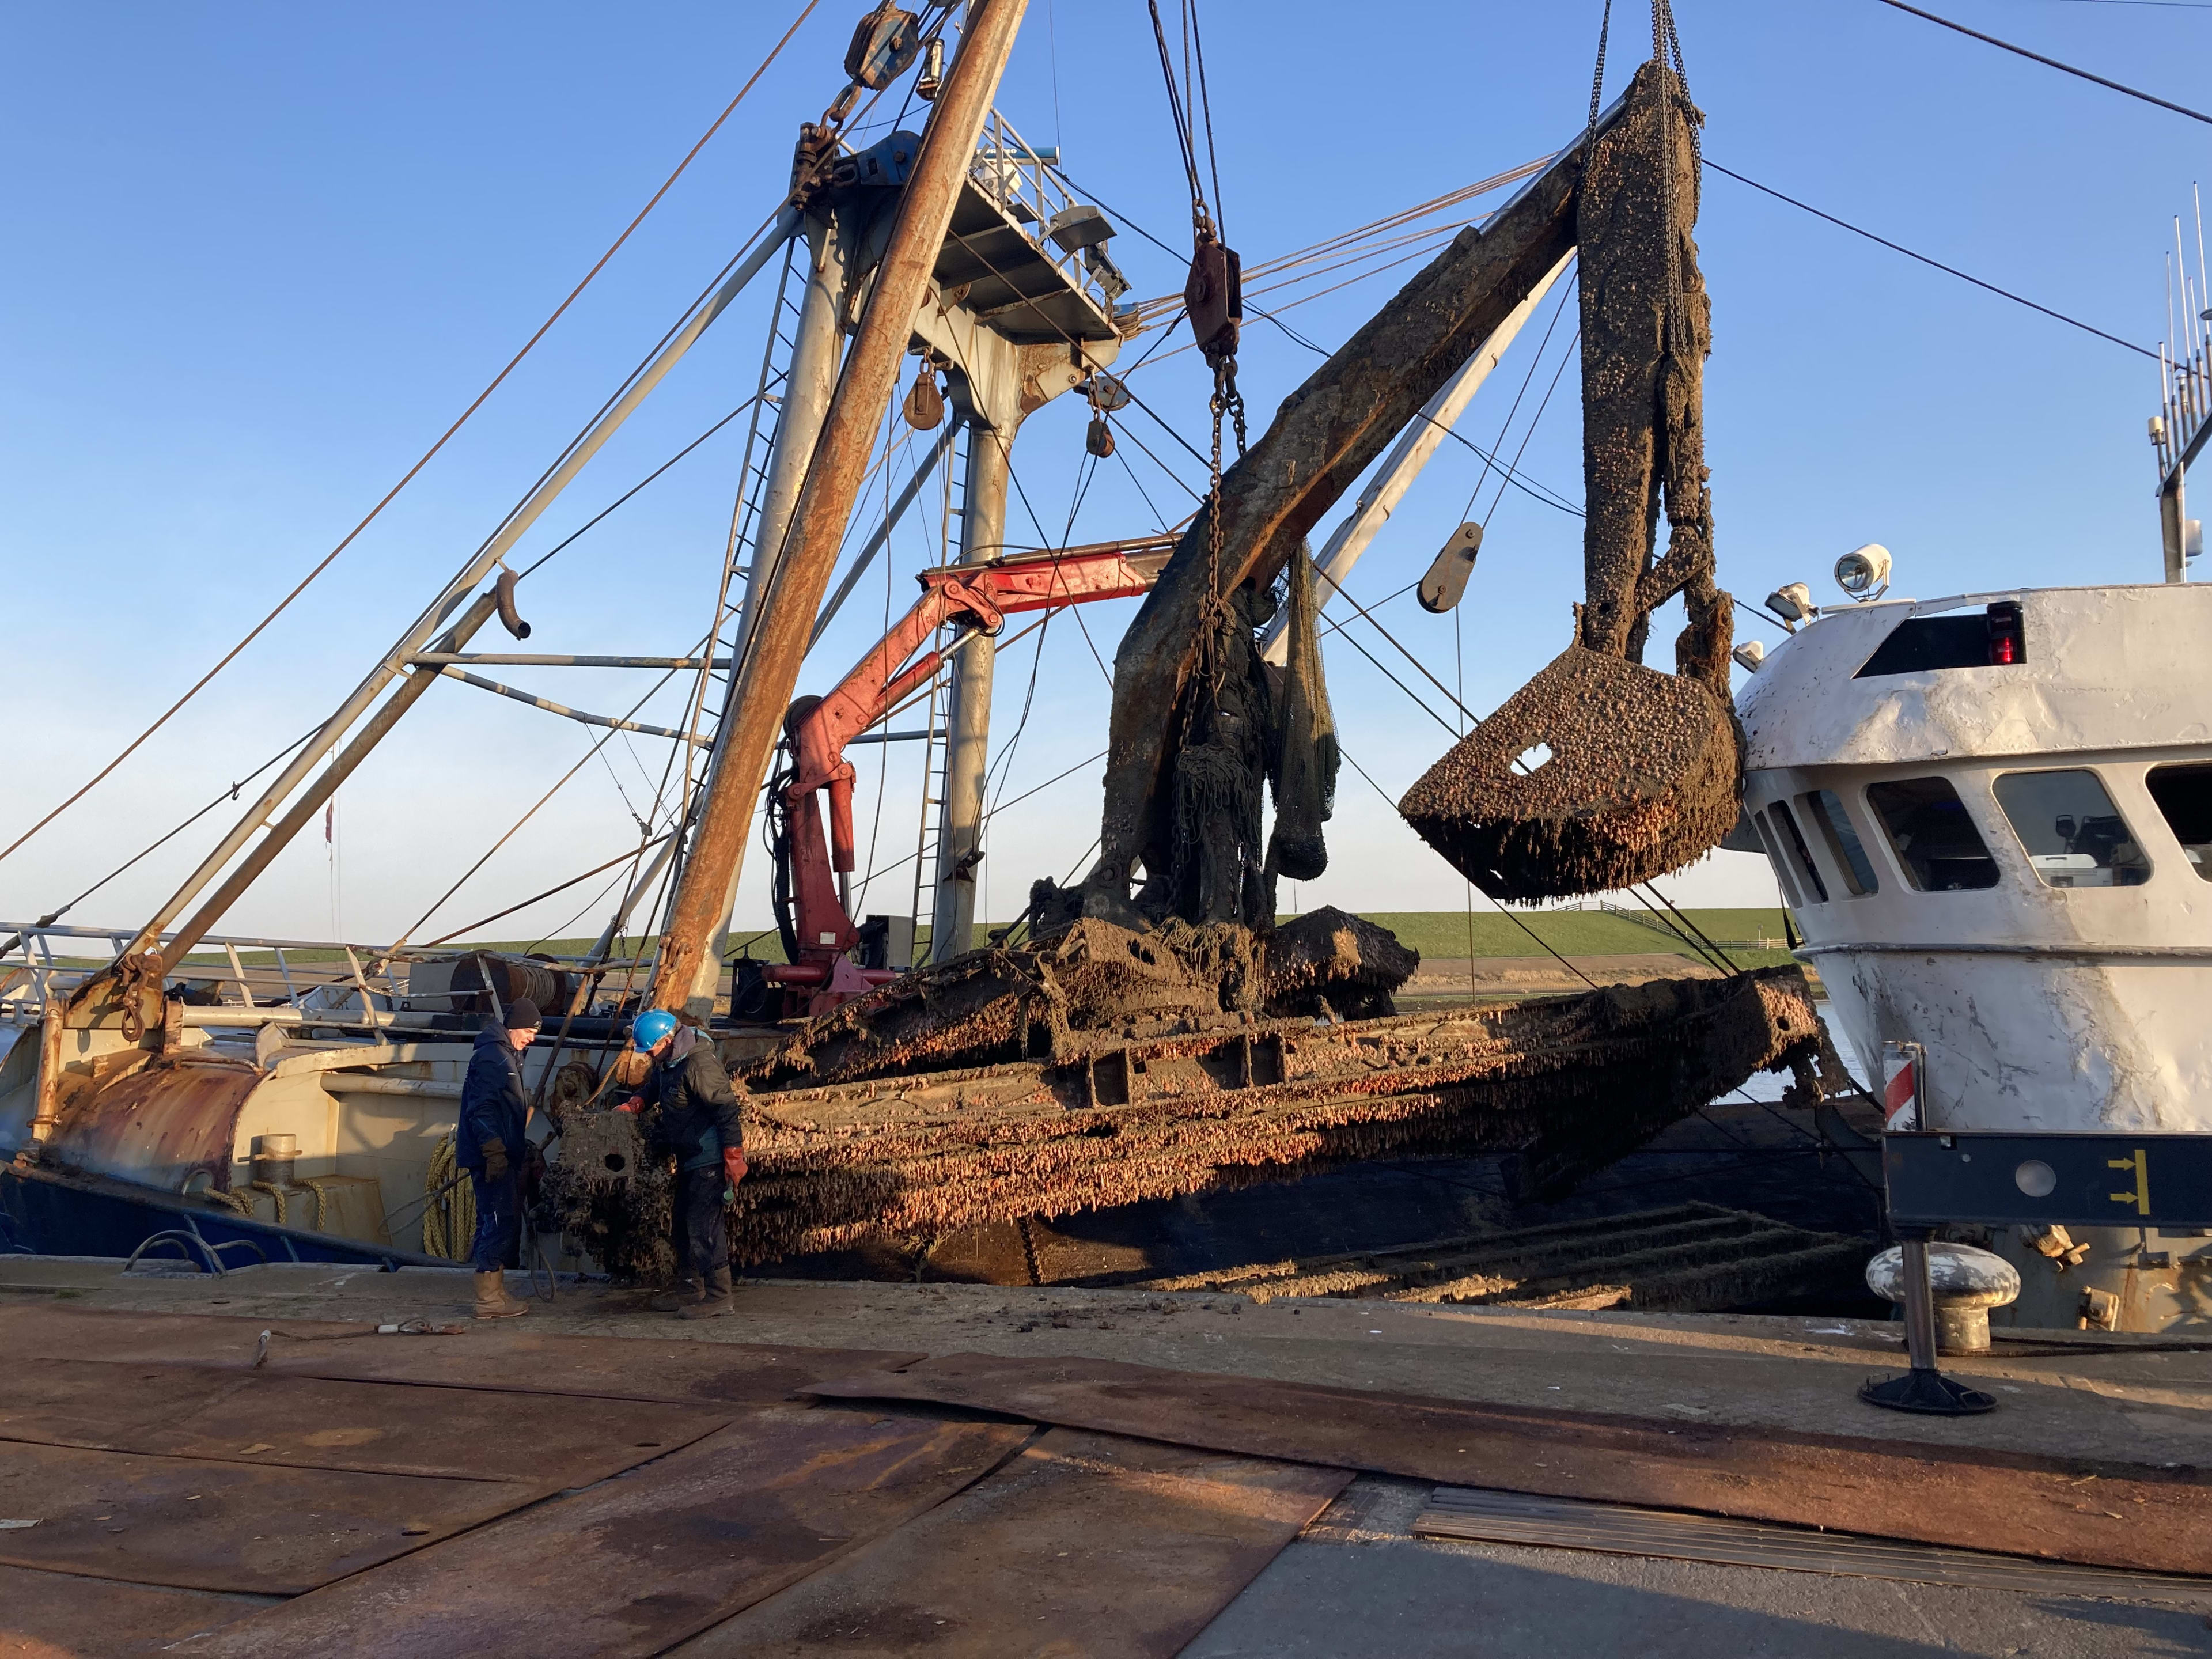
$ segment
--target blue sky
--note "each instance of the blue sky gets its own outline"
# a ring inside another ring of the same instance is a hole
[[[20,11],[4,125],[13,255],[0,269],[0,611],[11,647],[9,786],[0,791],[0,838],[13,839],[191,682],[380,496],[586,270],[789,23],[784,5],[105,5]],[[1825,594],[1833,558],[1868,539],[1895,550],[1899,591],[1928,596],[1999,584],[2156,580],[2158,537],[2144,418],[2156,404],[2148,362],[1710,175],[1698,235],[1716,313],[1707,412],[1723,582],[1747,599],[1800,577]],[[2205,128],[1861,0],[1814,5],[1680,0],[1679,24],[1713,161],[2146,346],[2164,331],[2164,251],[2203,166]],[[493,400],[322,580],[143,752],[0,869],[0,916],[34,915],[87,884],[307,728],[338,699],[775,202],[795,129],[832,96],[857,3],[824,4],[643,228]],[[1536,157],[1571,138],[1585,115],[1598,6],[1210,4],[1211,77],[1225,230],[1251,264]],[[441,686],[342,794],[339,921],[351,937],[384,939],[415,920],[589,745],[584,730],[458,685]],[[1097,198],[1173,245],[1188,221],[1147,23],[1137,0],[1034,0],[1000,106]],[[674,653],[702,630],[734,489],[740,421],[525,585],[535,649]],[[1496,705],[1565,644],[1579,582],[1579,520],[1517,492],[1482,490],[1483,560],[1455,621],[1393,603],[1391,630],[1479,714]],[[1946,15],[2185,103],[2196,101],[2212,8],[2063,0],[1944,0]],[[456,927],[622,851],[666,753],[643,738],[609,744],[425,930]],[[524,544],[546,549],[750,392],[769,303],[762,286],[728,315]],[[1355,772],[1345,775],[1329,873],[1296,899],[1378,909],[1457,907],[1465,887]],[[1045,634],[1027,727],[1002,770],[1008,800],[1103,747],[1106,689],[1066,617]],[[1346,750],[1394,797],[1443,750],[1449,734],[1340,642],[1328,659]],[[1006,811],[990,838],[988,912],[1012,915],[1036,874],[1066,875],[1097,828],[1095,766]],[[1187,511],[1203,476],[1162,429],[1132,411],[1123,452],[1085,495],[1075,540],[1144,532]],[[1352,590],[1368,604],[1413,580],[1464,513],[1480,463],[1447,445],[1363,562]],[[331,864],[319,838],[296,846],[228,920],[233,931],[324,934],[332,925]],[[1079,475],[1083,410],[1055,404],[1030,422],[1015,455],[1024,495],[1056,540]],[[895,751],[877,825],[875,760],[861,765],[861,839],[881,867],[913,850],[918,754]],[[71,917],[127,926],[164,895],[213,836],[211,817]],[[1526,446],[1526,472],[1578,501],[1578,422],[1571,371]],[[1242,372],[1256,426],[1321,359],[1255,320]],[[1385,300],[1413,265],[1298,305],[1284,319],[1332,348]],[[882,622],[887,591],[872,578],[801,677],[802,691],[833,684]],[[1143,370],[1138,394],[1202,447],[1205,391],[1189,354]],[[511,679],[579,706],[617,712],[646,690],[630,677],[515,669]],[[1723,854],[1673,884],[1698,902],[1771,902],[1759,861]],[[1462,429],[1487,447],[1530,368],[1533,329],[1469,411]],[[1130,231],[1114,246],[1139,296],[1179,288],[1179,264]],[[596,882],[493,930],[592,930]],[[889,592],[902,610],[929,550],[919,520],[896,542]],[[1031,674],[1029,641],[1002,660],[998,730],[1012,732]],[[1646,20],[1621,6],[1609,87],[1624,83]],[[1515,447],[1573,328],[1569,314],[1508,439]],[[881,877],[866,908],[906,910],[911,866]],[[1109,659],[1129,604],[1085,617]],[[768,921],[754,857],[742,914]]]

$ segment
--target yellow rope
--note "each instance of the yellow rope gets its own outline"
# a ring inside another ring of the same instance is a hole
[[[439,1190],[460,1173],[456,1160],[454,1136],[447,1134],[435,1146],[425,1179],[425,1195],[434,1194],[426,1204],[422,1219],[423,1254],[445,1260],[458,1261],[467,1259],[471,1252],[477,1224],[472,1183],[462,1179],[441,1194]]]
[[[255,1181],[251,1183],[251,1190],[264,1192],[271,1195],[274,1206],[276,1224],[281,1226],[288,1224],[286,1191],[282,1186],[265,1181]]]
[[[336,1182],[340,1177],[334,1176],[301,1177],[298,1184],[308,1189],[314,1196],[314,1216],[313,1229],[318,1231],[328,1231],[329,1200],[326,1185]]]

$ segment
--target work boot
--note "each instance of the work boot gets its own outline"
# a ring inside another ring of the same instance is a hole
[[[504,1285],[504,1273],[500,1269],[474,1273],[475,1288],[474,1316],[480,1319],[506,1318],[526,1315],[530,1311],[527,1304],[508,1295]]]
[[[665,1313],[678,1312],[699,1301],[702,1294],[702,1285],[696,1277],[687,1276],[678,1278],[671,1286],[653,1295],[647,1304],[650,1310]]]
[[[699,1300],[681,1309],[678,1316],[686,1320],[704,1318],[729,1314],[732,1311],[731,1269],[726,1267],[710,1270],[705,1276],[705,1292]]]

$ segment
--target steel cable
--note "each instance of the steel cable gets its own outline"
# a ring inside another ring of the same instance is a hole
[[[265,616],[164,712],[87,782],[0,851],[3,860],[105,780],[229,665],[337,560],[474,415],[587,287],[659,203],[769,67],[820,0],[807,0],[799,15],[721,113],[714,121],[644,206],[559,305],[462,413],[338,544]]]

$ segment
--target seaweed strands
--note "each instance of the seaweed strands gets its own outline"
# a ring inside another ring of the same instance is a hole
[[[1559,1191],[1762,1069],[1780,1067],[1818,1040],[1819,1027],[1802,974],[1790,967],[1718,981],[1672,981],[1454,1013],[1321,1025],[1303,1018],[1097,1045],[1067,1062],[1024,1061],[929,1075],[755,1092],[748,1104],[750,1175],[732,1222],[737,1260],[750,1262],[887,1239],[932,1238],[960,1228],[1295,1177],[1340,1164],[1385,1157],[1511,1153],[1515,1183],[1531,1195]]]
[[[1418,834],[1486,894],[1505,902],[1619,890],[1684,865],[1719,843],[1737,819],[1739,750],[1733,719],[1724,704],[1696,679],[1666,674],[1575,644],[1434,764],[1402,798],[1399,811]]]

